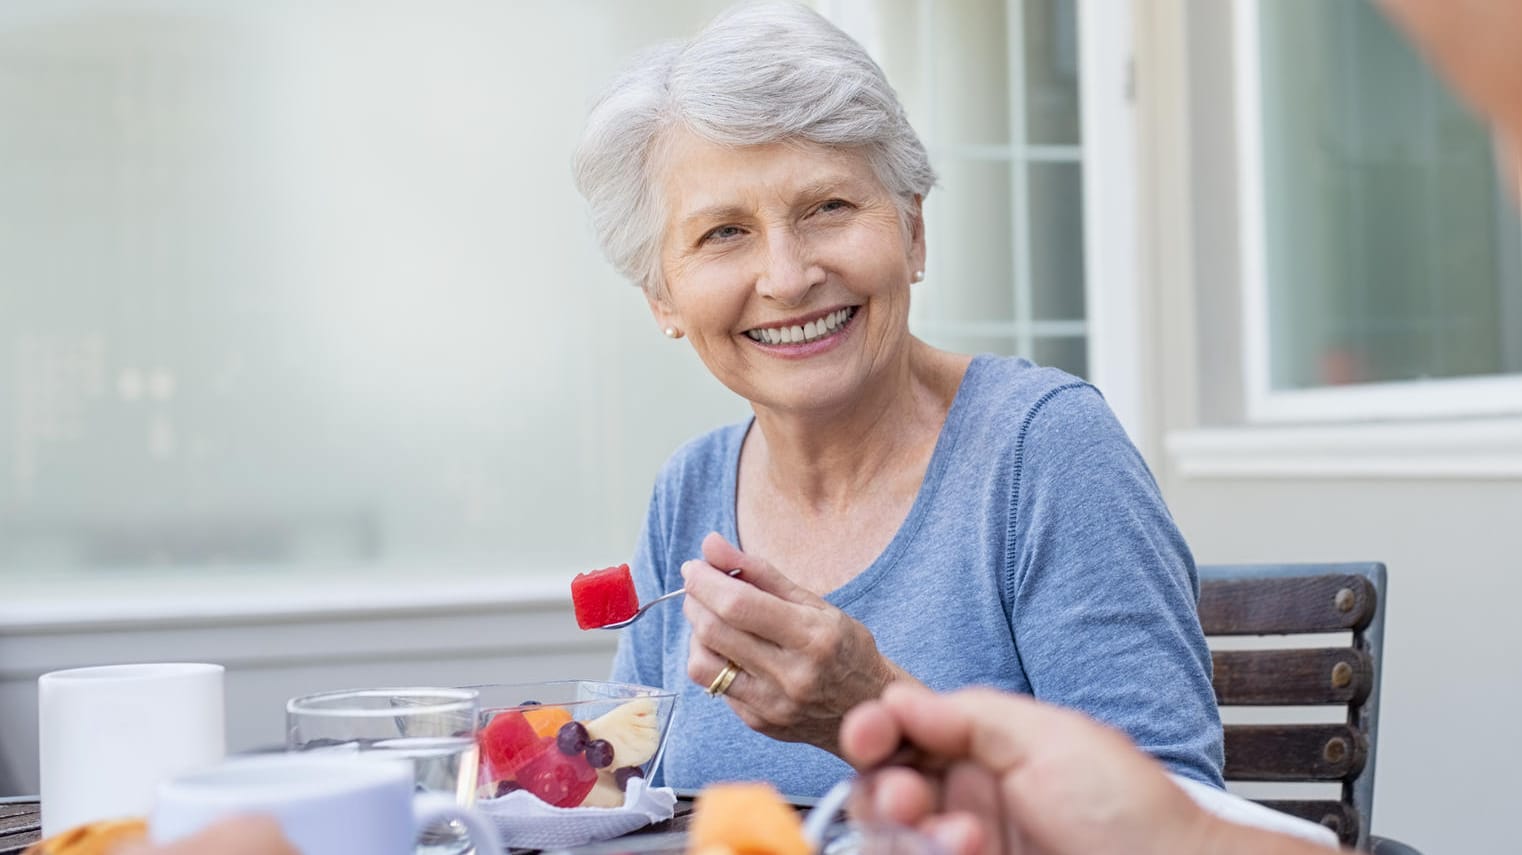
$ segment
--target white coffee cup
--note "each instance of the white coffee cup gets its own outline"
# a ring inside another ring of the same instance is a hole
[[[159,784],[184,771],[216,763],[225,756],[224,668],[218,664],[156,663],[81,668],[43,674],[38,680],[40,784],[43,834],[49,836],[89,821],[147,815]]]
[[[450,797],[434,793],[414,793],[414,773],[408,762],[346,756],[294,753],[236,758],[214,767],[183,775],[162,785],[149,820],[149,836],[155,843],[167,843],[192,835],[217,820],[236,815],[261,814],[272,816],[301,855],[412,855],[419,830],[441,821],[457,820],[466,828],[477,853],[501,853],[503,849],[494,827],[482,814],[456,805]]]

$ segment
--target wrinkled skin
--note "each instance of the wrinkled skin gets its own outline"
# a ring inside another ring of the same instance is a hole
[[[741,552],[715,533],[703,541],[703,560],[688,561],[682,569],[688,592],[682,609],[692,626],[688,674],[698,685],[710,685],[729,659],[741,669],[723,698],[748,726],[775,739],[813,744],[838,753],[837,738],[842,717],[856,704],[878,697],[888,684],[909,677],[880,654],[869,630],[826,601],[794,583],[764,560]],[[730,578],[721,568],[741,568],[740,578]]]

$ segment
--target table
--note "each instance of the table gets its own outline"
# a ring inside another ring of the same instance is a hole
[[[34,797],[24,797],[17,799],[8,799],[0,802],[0,855],[14,855],[40,839],[40,802]]]
[[[40,840],[40,802],[34,797],[22,797],[18,799],[0,801],[0,855],[18,855],[28,846]],[[632,833],[630,837],[645,834],[685,831],[692,816],[692,799],[684,793],[678,800],[672,818]],[[511,855],[523,855],[537,850],[510,850]]]

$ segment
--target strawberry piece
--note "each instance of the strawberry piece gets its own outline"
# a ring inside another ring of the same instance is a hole
[[[578,625],[582,630],[605,626],[625,620],[633,616],[638,609],[638,598],[628,564],[622,564],[615,567],[579,574],[571,582],[571,593]]]
[[[506,780],[514,776],[521,766],[553,746],[553,740],[545,740],[536,733],[534,727],[520,712],[509,710],[497,714],[479,734],[478,741],[483,759],[494,781]]]
[[[524,788],[548,804],[567,808],[578,807],[597,782],[597,774],[582,754],[568,755],[558,751],[546,751],[535,756],[518,769],[516,781]]]

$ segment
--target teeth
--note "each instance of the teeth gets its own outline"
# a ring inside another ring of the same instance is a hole
[[[745,333],[753,340],[772,345],[811,342],[830,334],[844,325],[854,314],[856,308],[845,308],[803,325],[775,328],[753,329]]]

